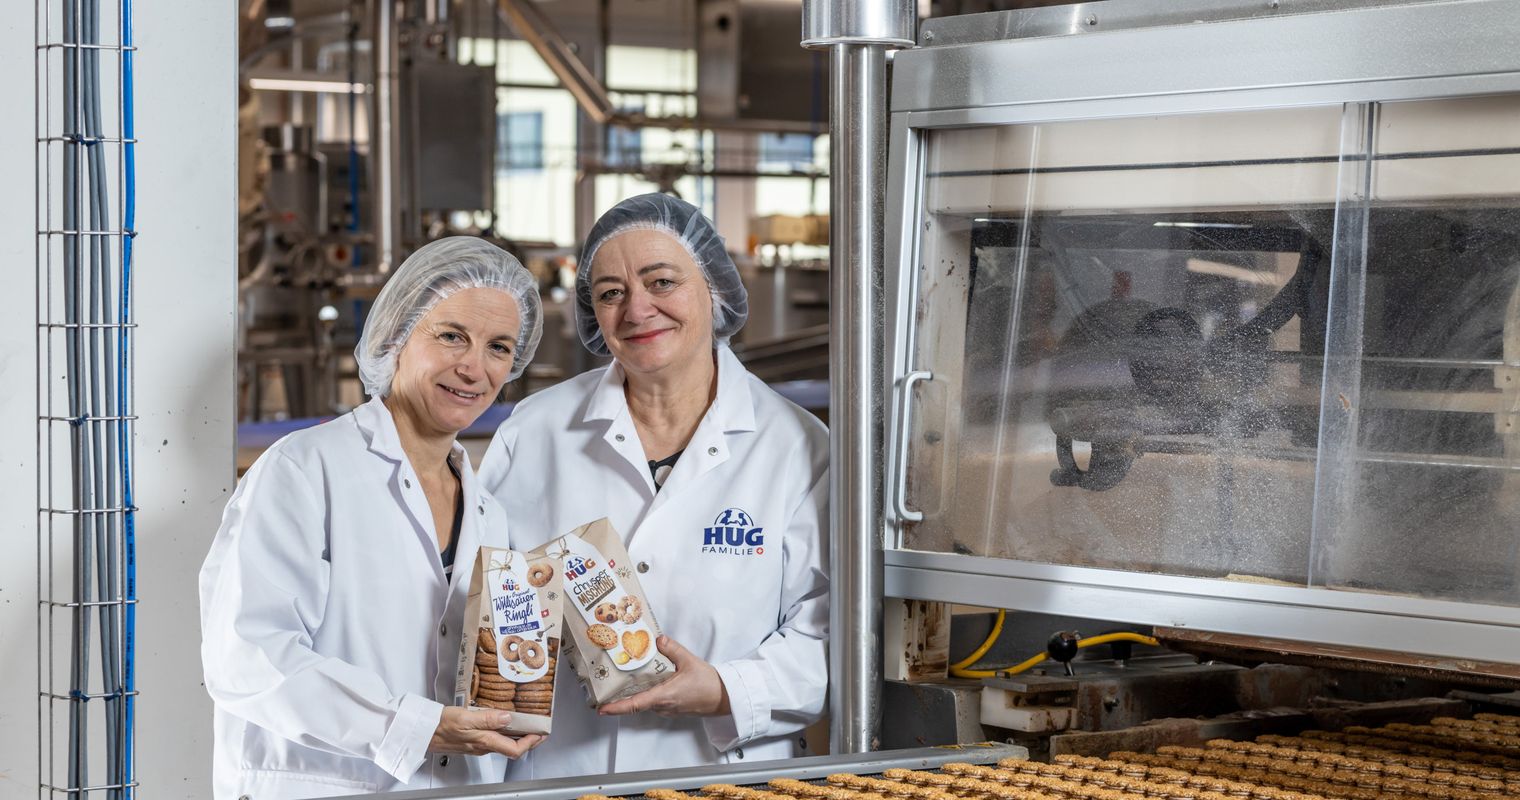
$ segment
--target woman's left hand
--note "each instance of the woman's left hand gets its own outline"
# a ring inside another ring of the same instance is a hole
[[[600,715],[619,715],[650,711],[665,717],[692,715],[699,716],[716,716],[730,713],[729,699],[720,676],[714,667],[669,637],[661,635],[657,640],[656,645],[660,653],[669,658],[676,668],[676,675],[662,684],[622,700],[602,706],[599,710]]]

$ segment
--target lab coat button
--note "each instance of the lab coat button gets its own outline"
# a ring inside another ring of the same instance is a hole
[[[447,767],[449,763],[449,755],[443,755],[439,761],[439,767]]]
[[[481,515],[485,515],[485,510],[483,505],[479,505],[481,506],[478,506],[478,510]]]
[[[441,623],[439,630],[440,636],[447,636],[447,623]]]
[[[718,453],[718,448],[714,447],[709,447],[707,452],[711,456],[716,456]]]
[[[404,479],[403,483],[406,488],[411,488],[411,483],[409,479]]]
[[[650,567],[649,563],[646,561],[642,561],[637,564],[637,571],[640,573],[646,573],[649,571]]]
[[[238,800],[252,800],[250,795],[246,795],[239,796]]]
[[[734,752],[735,758],[741,760],[744,758],[744,754],[742,748],[736,748]]]
[[[622,434],[616,434],[614,438],[618,442],[624,442],[626,437]]]

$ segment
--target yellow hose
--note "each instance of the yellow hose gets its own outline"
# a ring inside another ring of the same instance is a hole
[[[1000,674],[1007,675],[1015,675],[1024,672],[1037,666],[1049,658],[1047,653],[1041,652],[1011,667],[975,670],[966,668],[990,649],[1001,630],[1004,619],[1004,612],[1000,611],[992,633],[970,657],[950,666],[951,675],[964,678],[990,678]],[[1128,641],[1150,646],[1159,646],[1159,642],[1153,637],[1129,632],[1115,632],[1086,638],[1079,640],[1077,644],[1078,649],[1120,641]]]
[[[1002,631],[1007,611],[1000,609],[997,614],[994,625],[990,633],[978,647],[964,659],[951,665],[949,669],[951,675],[959,677],[988,677],[965,674],[972,671],[966,669],[987,653],[995,643]]]

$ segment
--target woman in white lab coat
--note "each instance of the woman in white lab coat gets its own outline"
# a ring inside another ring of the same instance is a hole
[[[678,667],[674,680],[593,712],[575,680],[558,681],[553,735],[540,749],[509,767],[509,780],[519,780],[793,757],[803,749],[802,730],[822,713],[827,683],[827,432],[816,418],[784,399],[748,372],[726,345],[748,315],[745,291],[721,238],[697,208],[672,197],[655,194],[626,199],[598,220],[584,244],[577,281],[577,318],[582,340],[593,353],[613,356],[613,363],[531,396],[503,423],[482,462],[482,484],[504,504],[517,547],[530,547],[604,516],[620,531],[664,635],[655,643]]]
[[[505,515],[480,487],[456,434],[480,417],[507,381],[521,374],[540,340],[541,312],[535,281],[514,257],[479,239],[454,237],[427,244],[406,260],[378,294],[356,351],[360,377],[373,399],[353,412],[281,439],[260,457],[237,486],[199,576],[205,686],[215,702],[214,796],[220,800],[280,800],[502,781],[507,760],[536,746],[541,737],[507,738],[496,731],[506,723],[506,712],[453,707],[462,614],[476,551],[481,544],[508,546]]]

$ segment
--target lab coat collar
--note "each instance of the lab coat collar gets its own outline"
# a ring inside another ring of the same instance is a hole
[[[408,458],[399,440],[399,433],[392,414],[381,398],[375,397],[353,411],[355,421],[366,440],[370,451],[396,463],[408,463]],[[471,463],[466,450],[456,439],[451,446],[450,460],[462,475],[471,470]]]
[[[406,455],[400,444],[399,435],[393,416],[381,397],[374,397],[353,411],[356,423],[366,439],[370,451],[394,462],[401,463],[406,461]]]
[[[739,432],[756,430],[753,400],[749,385],[749,374],[726,344],[716,347],[716,360],[718,391],[707,415],[716,421],[722,432]],[[628,415],[627,402],[624,387],[626,375],[620,364],[615,361],[604,373],[594,391],[583,417],[583,422],[602,421],[616,422]]]
[[[432,516],[419,487],[414,492],[407,478],[415,471],[401,445],[393,416],[380,397],[375,397],[353,411],[354,418],[371,451],[398,466],[391,478],[391,489],[411,518],[418,535],[432,553],[436,554],[436,537]],[[485,512],[476,476],[467,451],[456,439],[452,444],[450,458],[460,476],[464,513],[456,555],[454,575],[456,581],[463,575],[468,579],[481,535],[478,529]],[[443,579],[442,568],[435,557],[433,561],[439,581]]]

